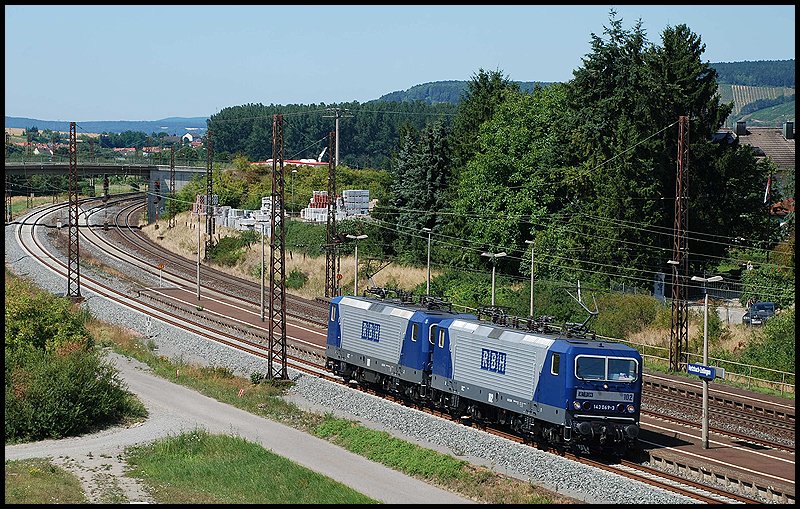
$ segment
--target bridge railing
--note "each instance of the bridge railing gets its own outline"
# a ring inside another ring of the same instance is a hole
[[[155,155],[145,156],[135,156],[103,157],[78,157],[78,165],[104,165],[137,166],[169,166],[169,157]],[[38,165],[47,164],[70,164],[69,157],[60,155],[32,155],[12,154],[5,158],[5,163]],[[197,159],[183,159],[175,157],[175,168],[190,168],[197,169],[206,167],[206,160],[201,161]],[[214,169],[224,169],[234,166],[230,163],[214,161]]]
[[[158,158],[154,159],[149,157],[133,156],[127,157],[110,157],[78,158],[78,164],[104,164],[135,165],[150,166],[159,164]],[[26,155],[14,154],[5,158],[5,163],[40,165],[43,164],[69,164],[70,160],[69,156],[55,155],[46,155],[42,154],[36,155]],[[169,165],[169,159],[165,163]]]

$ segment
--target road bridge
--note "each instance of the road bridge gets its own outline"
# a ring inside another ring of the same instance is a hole
[[[170,193],[170,165],[146,164],[127,164],[116,162],[83,162],[79,161],[77,165],[78,178],[86,177],[121,176],[133,176],[140,177],[147,182],[147,190],[155,189],[155,182],[159,182],[162,196],[167,197]],[[70,168],[69,163],[59,161],[53,162],[35,161],[5,161],[5,175],[10,176],[18,176],[29,177],[35,175],[45,175],[49,176],[58,175],[68,177]],[[175,192],[179,191],[189,182],[198,175],[206,175],[206,167],[179,166],[175,165]],[[156,205],[151,198],[147,200],[148,218],[156,218]],[[162,199],[158,205],[159,216],[164,213],[167,199]]]

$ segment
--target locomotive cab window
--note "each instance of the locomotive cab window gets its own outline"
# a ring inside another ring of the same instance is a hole
[[[552,353],[551,370],[551,374],[555,375],[559,375],[560,361],[560,354],[556,353]]]
[[[336,319],[336,308],[335,306],[331,306],[330,319],[330,321],[335,321]]]
[[[575,361],[575,376],[580,379],[590,380],[631,382],[637,379],[638,369],[638,362],[634,359],[584,355],[578,355]]]
[[[637,364],[635,360],[631,359],[613,358],[608,358],[608,379],[615,381],[634,381],[637,377]]]
[[[439,347],[442,348],[444,347],[445,334],[445,330],[443,329],[439,329],[438,333],[438,337]]]
[[[411,336],[411,341],[416,342],[418,338],[419,329],[419,325],[417,323],[413,323],[412,325]]]

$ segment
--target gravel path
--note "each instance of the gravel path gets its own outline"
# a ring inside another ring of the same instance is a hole
[[[527,447],[408,408],[302,374],[290,369],[290,376],[296,383],[289,397],[303,408],[333,413],[356,419],[371,427],[384,430],[427,447],[448,453],[588,503],[621,503],[654,504],[694,503],[691,499]],[[185,427],[183,417],[168,411],[191,397],[182,386],[174,386],[168,392],[182,397],[171,397],[164,414],[151,410],[151,417],[142,427],[108,430],[96,435],[45,444],[50,453],[23,457],[65,456],[64,465],[76,464],[74,471],[87,471],[87,493],[100,492],[105,473],[114,476],[121,492],[131,501],[149,501],[134,483],[119,480],[120,465],[112,463],[125,445],[151,440]],[[246,378],[254,371],[267,372],[264,361],[173,328],[158,321],[152,322],[137,312],[126,311],[86,290],[84,305],[98,318],[140,332],[156,343],[160,355],[216,366],[223,366]],[[347,463],[326,474],[380,500],[414,503],[409,497],[423,493],[418,503],[465,502],[462,498],[414,480],[359,457],[351,457]],[[45,270],[23,253],[17,245],[10,226],[6,226],[6,259],[13,272],[26,274],[44,288],[56,294],[65,294],[65,280]],[[237,409],[230,407],[206,414],[196,424],[208,427],[215,416],[223,422],[230,422]],[[278,453],[318,471],[321,467],[319,452],[309,452],[310,457],[293,457],[294,449]],[[6,460],[34,450],[32,445],[6,447]],[[91,440],[108,437],[103,449],[91,449]],[[136,276],[157,286],[157,278],[143,274]],[[338,447],[331,456],[353,456]],[[317,439],[306,434],[296,447]],[[72,446],[88,439],[89,449]],[[217,429],[224,433],[232,430],[217,422]],[[358,468],[359,461],[371,465],[362,472]],[[390,495],[399,489],[401,498],[394,500]],[[133,361],[114,360],[125,367]],[[135,269],[124,267],[126,274],[136,273]],[[381,478],[373,477],[370,472],[381,471]],[[270,422],[259,418],[261,429]],[[317,447],[335,447],[323,441]],[[256,433],[255,439],[264,440],[263,433]],[[410,482],[417,483],[413,489],[408,487]],[[277,440],[276,447],[286,441]],[[95,496],[93,502],[103,497]]]

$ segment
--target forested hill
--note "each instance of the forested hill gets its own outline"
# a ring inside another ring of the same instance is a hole
[[[719,73],[718,84],[757,86],[782,87],[795,88],[795,59],[789,60],[748,61],[725,63],[709,63],[710,67],[714,68]],[[395,91],[382,96],[376,101],[387,102],[413,102],[419,100],[428,104],[445,103],[457,104],[467,88],[468,81],[460,80],[446,80],[426,83],[414,86],[404,91]],[[546,86],[552,82],[528,82],[516,81],[522,91],[530,91],[537,85]]]
[[[711,63],[710,66],[718,72],[718,83],[723,84],[754,86],[785,87],[795,88],[795,59],[789,60],[749,61],[726,63]]]
[[[460,100],[463,93],[466,92],[468,81],[453,80],[432,82],[414,86],[404,91],[395,91],[382,96],[376,101],[383,102],[408,102],[421,101],[428,104],[446,103],[457,104]],[[552,83],[550,82],[520,82],[515,82],[522,91],[530,92],[538,85],[544,87]]]

